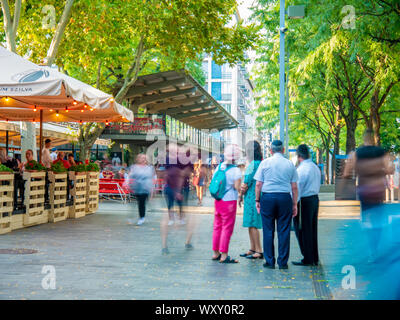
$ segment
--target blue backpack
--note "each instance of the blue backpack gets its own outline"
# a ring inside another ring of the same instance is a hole
[[[209,188],[209,189],[211,196],[217,200],[221,200],[224,196],[228,190],[226,190],[226,172],[231,168],[236,167],[233,165],[227,165],[226,169],[224,170],[220,169],[221,165],[220,165],[211,181]]]

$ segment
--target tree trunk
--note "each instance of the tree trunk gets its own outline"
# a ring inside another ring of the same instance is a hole
[[[340,128],[336,128],[335,133],[334,147],[332,159],[332,171],[331,184],[333,184],[335,183],[336,175],[336,155],[339,154],[340,148],[340,138],[341,128],[339,127]]]
[[[12,22],[11,14],[9,6],[8,0],[1,0],[1,3],[3,15],[3,21],[4,29],[6,36],[7,49],[12,52],[16,53],[16,41],[14,33],[14,30],[16,30],[17,26],[14,26]]]
[[[379,103],[378,98],[379,100],[378,92],[376,89],[371,99],[370,116],[371,130],[373,131],[374,141],[375,145],[379,146],[380,144],[380,129],[381,123],[379,111]]]
[[[326,184],[330,184],[330,173],[329,175],[330,161],[329,162],[330,155],[329,146],[327,146],[325,150],[325,155],[326,159],[325,164],[326,162],[325,175],[325,182]]]
[[[49,48],[46,59],[45,60],[46,65],[50,66],[53,64],[56,57],[61,40],[64,34],[65,29],[69,22],[72,10],[72,5],[73,7],[74,0],[67,0],[64,8],[62,16],[56,30]]]

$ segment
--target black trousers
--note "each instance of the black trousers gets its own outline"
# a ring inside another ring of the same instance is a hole
[[[260,200],[261,213],[263,228],[263,237],[264,257],[268,265],[275,265],[276,260],[275,255],[274,241],[275,233],[275,226],[278,234],[278,251],[279,255],[277,261],[279,266],[286,266],[289,258],[290,246],[290,228],[292,217],[292,199],[290,193],[263,193]]]
[[[135,198],[137,199],[138,204],[139,214],[140,218],[144,218],[145,217],[146,209],[146,203],[148,196],[148,194],[135,194]]]
[[[302,197],[299,202],[298,207],[298,215],[294,219],[294,226],[297,239],[300,247],[301,253],[304,257],[303,262],[309,264],[316,264],[319,262],[318,245],[318,218],[319,200],[318,195],[314,195],[307,197]]]

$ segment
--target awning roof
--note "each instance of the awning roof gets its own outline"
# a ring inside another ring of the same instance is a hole
[[[39,121],[41,112],[44,122],[95,122],[118,121],[133,121],[133,114],[130,110],[115,102],[112,96],[101,91],[87,84],[59,72],[52,68],[39,66],[0,46],[0,120]]]
[[[78,141],[77,134],[77,130],[72,128],[71,129],[57,125],[55,125],[48,123],[43,123],[43,139],[51,138],[53,147]],[[14,143],[14,145],[20,145],[20,141],[21,137],[20,132],[20,124],[16,122],[4,122],[0,121],[0,143],[6,144],[6,131],[9,131],[9,141]],[[111,143],[109,139],[97,139],[95,144],[100,145],[107,146]],[[36,123],[36,129],[37,141],[39,141],[39,123]]]
[[[216,129],[220,130],[237,127],[238,123],[197,81],[183,70],[178,71],[171,71],[141,76],[129,90],[127,96],[133,108],[136,110],[140,107],[145,107],[148,114],[160,114],[164,113],[193,127],[199,129]]]

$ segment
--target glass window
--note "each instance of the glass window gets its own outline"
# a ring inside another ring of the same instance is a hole
[[[221,66],[217,65],[213,60],[212,63],[212,79],[221,79],[222,75]]]
[[[211,90],[211,94],[215,100],[221,100],[222,96],[221,95],[221,83],[219,82],[212,82]]]

